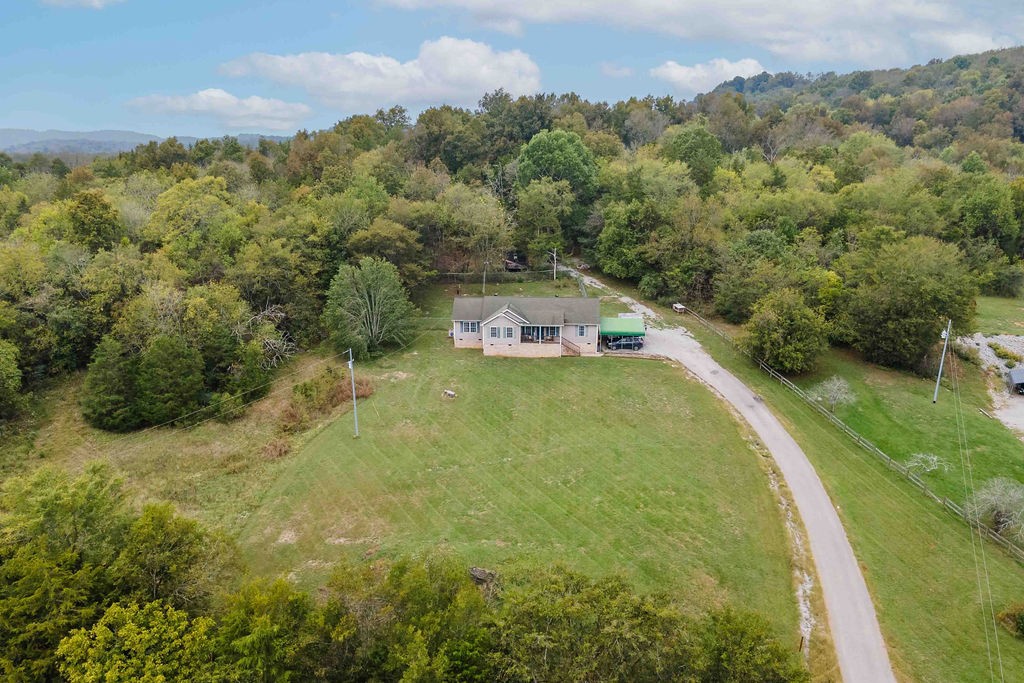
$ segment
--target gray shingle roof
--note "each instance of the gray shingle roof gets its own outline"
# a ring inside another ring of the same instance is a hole
[[[536,325],[588,324],[599,325],[599,298],[567,297],[553,297],[549,298],[531,297],[474,297],[462,296],[454,298],[452,320],[483,321],[507,307],[511,308],[515,313]]]
[[[1008,374],[1008,378],[1011,385],[1024,384],[1024,368],[1014,368],[1009,370]]]

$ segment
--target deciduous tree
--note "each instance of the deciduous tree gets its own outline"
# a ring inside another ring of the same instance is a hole
[[[597,168],[593,155],[576,133],[564,130],[540,131],[523,147],[518,160],[518,181],[521,186],[526,187],[533,181],[545,177],[555,181],[564,180],[569,183],[578,201],[586,203],[592,199],[596,190]]]
[[[378,258],[367,257],[362,259],[357,266],[343,264],[332,281],[327,297],[324,314],[325,323],[339,350],[351,347],[357,356],[376,353],[385,347],[406,342],[412,329],[415,309],[409,300],[397,269],[393,264]]]
[[[754,357],[762,360],[782,373],[799,373],[811,368],[821,353],[827,348],[828,326],[822,315],[807,306],[801,293],[791,288],[785,288],[768,294],[755,303],[751,317],[744,327],[745,338],[743,343]]]
[[[848,381],[838,375],[834,375],[823,381],[811,389],[808,393],[812,399],[823,402],[828,405],[830,412],[835,412],[836,406],[852,404],[856,401],[856,397]]]
[[[213,634],[215,621],[208,617],[189,618],[188,614],[160,602],[151,602],[142,606],[135,603],[110,605],[96,624],[87,629],[76,630],[63,639],[57,651],[60,671],[69,683],[159,683],[172,680],[186,680],[198,683],[212,683],[222,678],[215,675]]]
[[[956,329],[967,332],[973,323],[976,287],[957,248],[928,237],[916,236],[853,253],[845,258],[845,271],[850,292],[846,314],[854,345],[872,361],[899,367],[913,367],[939,339],[947,318],[951,318]]]

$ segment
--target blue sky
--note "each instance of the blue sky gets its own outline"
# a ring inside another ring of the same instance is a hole
[[[514,94],[575,91],[590,99],[610,101],[650,93],[690,97],[736,75],[791,70],[799,72],[901,66],[1024,42],[1024,10],[1018,1],[994,0],[967,3],[948,0],[581,0],[376,0],[365,2],[314,0],[0,0],[0,127],[90,129],[117,128],[158,134],[211,135],[245,132],[291,133],[298,128],[321,128],[349,115],[401,103],[413,112],[444,102],[472,107],[484,92],[502,87]]]

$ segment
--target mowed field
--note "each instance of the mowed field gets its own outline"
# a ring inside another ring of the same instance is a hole
[[[995,545],[987,542],[982,555],[966,524],[938,506],[859,446],[794,394],[762,372],[730,344],[688,316],[679,316],[666,307],[645,301],[670,324],[686,326],[716,360],[760,394],[809,457],[836,506],[867,581],[899,680],[958,683],[969,681],[1024,681],[1024,642],[999,627],[996,645],[990,615],[986,618],[979,595],[979,578],[997,611],[1024,600],[1024,567]],[[826,353],[816,374],[798,379],[807,385],[836,373],[848,378],[859,401],[841,415],[890,450],[892,456],[932,451],[949,459],[945,435],[956,430],[948,404],[951,399],[948,387],[941,391],[936,420],[926,417],[933,406],[926,380],[864,363],[849,353],[833,350]],[[976,408],[989,406],[982,376],[975,366],[962,367],[961,389],[970,443],[989,446],[975,464],[976,469],[1013,475],[1023,447],[1004,427],[980,414]],[[956,452],[952,471],[928,478],[931,486],[954,488],[954,478],[960,464]],[[643,300],[630,284],[602,276],[616,291]],[[717,328],[735,334],[739,329],[719,322]]]
[[[988,417],[980,411],[989,409],[991,401],[987,388],[988,376],[981,368],[955,358],[944,367],[944,378],[936,404],[931,403],[936,380],[884,368],[864,362],[852,351],[832,350],[822,358],[814,372],[797,378],[795,382],[806,389],[831,376],[838,375],[848,380],[857,399],[852,405],[836,407],[836,415],[896,460],[906,462],[917,452],[936,454],[944,465],[930,472],[918,472],[919,476],[939,495],[963,505],[965,496],[958,444],[957,423],[960,407],[976,486],[996,477],[1008,477],[1024,481],[1024,445],[999,421]],[[956,384],[950,378],[953,371],[957,373]],[[959,391],[959,405],[953,386]]]
[[[476,350],[454,350],[446,334],[453,288],[437,287],[418,303],[425,314],[415,340],[406,348],[357,366],[358,374],[371,378],[376,392],[358,405],[361,437],[353,440],[352,414],[347,406],[292,439],[292,452],[280,458],[267,458],[262,447],[281,436],[276,426],[293,384],[341,361],[326,354],[305,354],[283,370],[270,396],[253,405],[240,420],[116,436],[93,430],[82,422],[77,407],[78,378],[43,396],[38,421],[5,460],[11,472],[47,463],[77,471],[91,460],[107,460],[122,474],[139,501],[171,499],[183,511],[234,536],[253,574],[289,577],[309,589],[322,584],[337,559],[394,557],[444,548],[470,564],[502,569],[556,561],[593,575],[622,574],[643,590],[668,590],[695,609],[726,603],[763,612],[786,643],[799,641],[790,555],[781,515],[760,454],[749,444],[741,427],[708,391],[677,369],[661,362],[624,359],[488,359]],[[488,293],[577,296],[573,280],[488,286]],[[458,399],[442,399],[443,388],[458,392]]]
[[[279,463],[264,483],[262,503],[234,531],[252,566],[264,574],[292,574],[304,581],[317,581],[340,556],[397,556],[445,546],[471,564],[497,568],[511,564],[560,562],[593,575],[622,573],[644,590],[671,590],[696,607],[729,602],[764,612],[786,638],[795,634],[796,612],[787,542],[776,502],[758,454],[747,443],[733,419],[708,392],[674,368],[655,362],[614,359],[490,359],[473,350],[454,351],[443,333],[430,332],[407,350],[373,364],[377,392],[359,406],[360,438],[354,440],[351,414],[326,426],[300,450]],[[458,399],[442,399],[442,389],[454,389]]]
[[[976,318],[978,331],[986,335],[1004,334],[1017,335],[1024,335],[1024,298],[1010,298],[987,296],[978,296],[977,301]]]

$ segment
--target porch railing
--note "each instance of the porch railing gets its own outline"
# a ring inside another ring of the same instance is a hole
[[[570,341],[563,336],[560,337],[564,355],[577,356],[581,356],[581,350],[579,346],[573,342]]]

